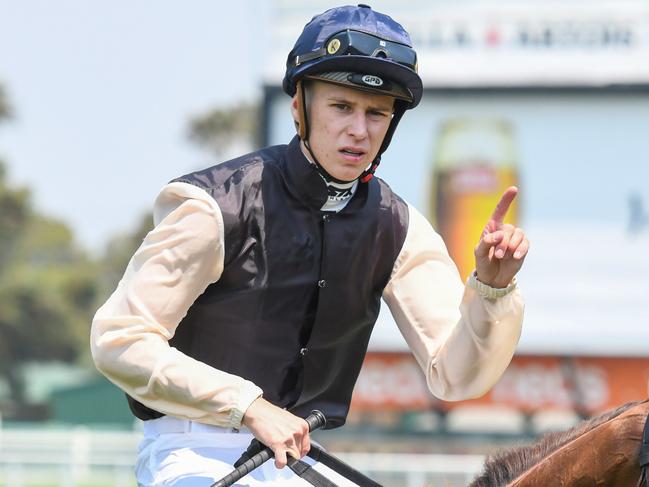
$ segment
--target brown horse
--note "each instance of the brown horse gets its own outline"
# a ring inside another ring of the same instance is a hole
[[[475,478],[469,487],[523,487],[538,486],[561,487],[591,487],[596,486],[619,487],[649,487],[649,479],[645,470],[649,461],[649,399],[641,402],[631,402],[586,421],[567,431],[547,434],[537,443],[530,446],[505,451],[487,459],[483,472]]]

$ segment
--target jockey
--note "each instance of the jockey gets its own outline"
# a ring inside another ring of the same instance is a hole
[[[425,375],[430,391],[440,399],[457,400],[481,396],[496,382],[511,360],[521,331],[523,303],[514,278],[523,263],[529,244],[522,230],[502,222],[517,189],[507,189],[476,247],[476,270],[464,285],[441,239],[423,216],[374,174],[403,114],[421,101],[423,89],[409,35],[399,23],[365,5],[336,7],[314,17],[305,27],[288,56],[283,88],[292,97],[290,109],[298,134],[286,145],[272,146],[172,180],[158,195],[154,208],[155,226],[132,258],[120,284],[93,319],[91,345],[96,367],[127,394],[132,413],[143,422],[144,435],[135,470],[141,486],[204,486],[226,475],[254,437],[272,449],[275,459],[241,480],[237,485],[305,485],[305,480],[286,467],[289,458],[302,459],[311,447],[306,417],[314,408],[325,413],[328,429],[345,424],[352,393],[383,298]],[[314,468],[341,485],[351,485],[325,466],[308,459]]]

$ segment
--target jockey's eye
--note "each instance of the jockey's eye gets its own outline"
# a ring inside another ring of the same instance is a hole
[[[375,118],[386,118],[391,114],[387,111],[384,111],[379,109],[372,109],[367,113],[371,116]]]
[[[335,103],[331,105],[333,106],[333,107],[340,111],[346,112],[351,110],[351,106],[349,104],[343,103]]]

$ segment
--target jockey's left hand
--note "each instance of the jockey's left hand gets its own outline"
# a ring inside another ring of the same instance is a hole
[[[479,242],[474,251],[476,262],[476,277],[481,282],[495,288],[506,288],[521,268],[529,248],[529,243],[523,230],[510,224],[504,224],[504,218],[511,204],[519,191],[516,187],[512,186],[505,191],[485,227]]]

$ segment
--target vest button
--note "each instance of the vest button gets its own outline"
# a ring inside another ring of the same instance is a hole
[[[301,348],[299,352],[301,356],[305,356],[309,352],[308,348],[304,347],[305,348]]]
[[[317,285],[321,288],[325,288],[326,286],[326,280],[322,279],[318,281]]]
[[[329,222],[331,217],[328,213],[327,213],[322,216],[323,223],[324,222]]]

